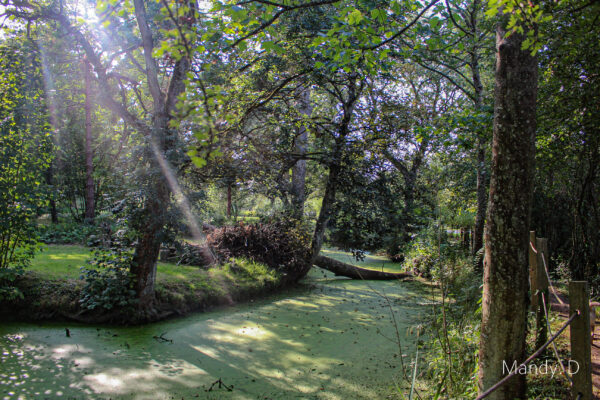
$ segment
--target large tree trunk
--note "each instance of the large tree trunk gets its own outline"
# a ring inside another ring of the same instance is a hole
[[[531,56],[528,50],[521,50],[523,36],[515,33],[507,37],[504,26],[498,25],[496,35],[495,110],[492,155],[492,171],[485,238],[484,284],[478,382],[480,393],[489,388],[507,374],[506,366],[511,367],[516,360],[517,365],[524,360],[525,350],[528,280],[528,236],[532,187],[536,122],[537,66],[535,57]],[[511,381],[490,395],[487,399],[525,399],[526,385],[525,375],[517,374]]]
[[[406,273],[392,273],[367,269],[344,263],[328,257],[322,256],[317,256],[315,260],[314,265],[332,272],[338,276],[344,276],[352,279],[373,280],[394,280],[410,278],[413,275]]]
[[[85,207],[84,218],[86,222],[93,223],[95,215],[95,190],[93,176],[93,159],[92,136],[91,107],[92,109],[91,98],[90,65],[85,57],[82,63],[82,68],[84,73],[85,89],[85,166],[86,171],[85,194]]]
[[[156,275],[156,266],[164,234],[164,228],[167,222],[167,211],[170,201],[170,194],[177,182],[171,182],[166,178],[173,175],[166,154],[176,149],[177,145],[177,135],[169,129],[169,123],[176,108],[177,98],[185,89],[184,81],[190,66],[190,60],[185,55],[175,63],[166,96],[161,90],[159,80],[159,71],[157,63],[152,55],[154,47],[153,38],[147,18],[144,0],[134,0],[135,13],[142,40],[149,89],[153,100],[153,113],[152,126],[149,132],[151,149],[149,159],[151,170],[148,175],[148,181],[146,197],[143,213],[145,217],[138,228],[139,234],[138,243],[136,247],[131,271],[135,277],[135,287],[140,310],[147,313],[153,313],[152,305],[154,301],[154,286]]]
[[[291,185],[292,205],[292,216],[299,220],[303,218],[304,210],[304,204],[306,197],[305,191],[306,171],[306,160],[300,158],[294,165],[292,169]],[[307,117],[311,116],[312,110],[310,102],[310,89],[302,87],[300,87],[297,94],[298,100],[298,109],[301,114]],[[308,131],[303,124],[298,129],[294,147],[294,153],[300,157],[306,154],[308,142]]]
[[[155,178],[159,181],[154,183],[151,194],[149,193],[145,204],[143,213],[144,217],[144,225],[138,228],[140,232],[134,256],[134,263],[130,269],[135,278],[135,287],[140,309],[151,311],[154,300],[154,288],[157,266],[157,262],[163,237],[163,229],[166,222],[166,212],[170,199],[170,193],[165,181],[159,178]],[[154,167],[158,168],[155,162]]]

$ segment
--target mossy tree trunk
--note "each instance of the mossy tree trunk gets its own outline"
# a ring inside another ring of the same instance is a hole
[[[495,107],[492,155],[492,170],[485,237],[484,284],[478,382],[480,393],[489,388],[507,374],[507,366],[521,363],[525,357],[525,346],[528,298],[528,239],[535,145],[537,81],[537,62],[528,50],[522,50],[523,35],[514,33],[508,36],[503,25],[498,25],[496,33]],[[524,399],[526,394],[526,376],[518,374],[509,382],[490,395],[488,399],[505,400]],[[504,17],[503,24],[508,21]]]

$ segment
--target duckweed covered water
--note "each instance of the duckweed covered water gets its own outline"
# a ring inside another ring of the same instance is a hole
[[[405,364],[409,364],[414,354],[417,338],[409,328],[420,321],[431,308],[427,306],[431,297],[420,284],[413,282],[368,282],[334,278],[331,274],[313,271],[303,287],[267,299],[216,311],[139,327],[102,327],[68,324],[5,324],[0,327],[0,398],[5,399],[351,399],[381,399],[393,394],[402,381],[399,350],[394,338],[400,335]],[[393,324],[388,302],[392,304],[398,329]],[[71,336],[67,338],[65,328],[69,328]]]

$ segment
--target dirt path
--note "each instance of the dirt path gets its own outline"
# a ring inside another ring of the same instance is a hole
[[[592,360],[592,373],[593,391],[595,398],[600,400],[600,329],[598,326],[600,323],[596,322],[595,330],[597,339],[592,344],[592,352],[591,356]],[[562,318],[567,319],[569,315],[569,301],[566,295],[559,293],[556,295],[551,291],[550,297],[551,301],[551,310],[559,313]],[[566,336],[569,337],[570,332],[568,328],[565,332]]]

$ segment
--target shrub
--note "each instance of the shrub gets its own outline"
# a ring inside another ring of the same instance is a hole
[[[446,298],[440,307],[436,309],[429,327],[430,331],[430,338],[426,345],[427,378],[433,383],[436,393],[444,393],[445,398],[468,398],[475,397],[477,393],[477,385],[478,357],[481,315],[481,277],[470,269],[468,259],[464,258],[459,264],[464,267],[455,271],[455,265],[445,266],[441,270],[447,270],[441,277],[442,291],[451,297],[450,301]],[[445,281],[444,275],[450,276],[453,280]]]
[[[310,235],[308,229],[302,224],[296,221],[276,220],[271,222],[248,224],[241,222],[235,225],[218,228],[207,237],[207,244],[214,249],[217,256],[225,260],[234,257],[244,257],[267,265],[283,275],[282,283],[294,282],[306,275],[310,268],[309,257]]]
[[[15,47],[13,41],[2,40],[0,47],[0,236],[0,300],[9,299],[20,296],[20,292],[13,286],[14,281],[28,264],[37,246],[36,236],[31,227],[37,211],[44,206],[47,200],[45,186],[41,183],[52,157],[52,141],[46,112],[41,75],[37,58],[26,50]]]
[[[184,242],[176,241],[171,246],[161,250],[160,257],[160,261],[173,262],[177,264],[197,266],[202,267],[206,267],[214,263],[215,259],[214,256],[209,248]]]
[[[83,267],[81,278],[86,281],[80,302],[83,307],[89,310],[100,308],[106,310],[117,308],[129,308],[136,304],[133,275],[129,272],[133,261],[134,251],[130,248],[130,243],[125,234],[125,230],[120,230],[111,241],[111,248],[99,247],[93,251],[93,258],[90,262],[91,267]]]
[[[63,222],[59,223],[46,225],[41,225],[37,227],[40,241],[47,244],[87,244],[88,238],[96,232],[96,228],[92,225],[72,222]]]

